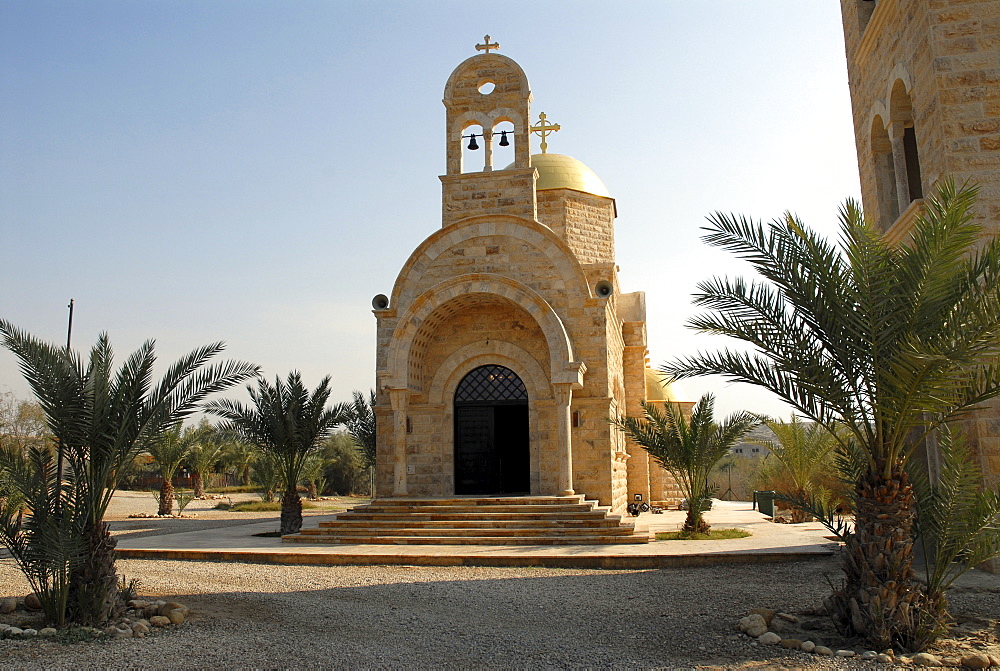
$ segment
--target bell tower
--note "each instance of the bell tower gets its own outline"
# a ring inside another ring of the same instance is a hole
[[[443,101],[446,108],[446,174],[440,177],[442,184],[443,228],[467,217],[488,214],[510,214],[534,220],[537,214],[535,191],[536,174],[530,163],[529,141],[531,92],[524,71],[511,59],[494,52],[499,49],[499,44],[490,42],[488,34],[482,44],[477,44],[476,49],[481,52],[465,60],[453,71],[445,87]],[[512,168],[500,170],[493,163],[494,142],[514,145],[514,160]],[[481,147],[482,166],[463,165],[463,147],[468,143],[472,147]],[[513,124],[513,131],[494,131],[504,121]]]

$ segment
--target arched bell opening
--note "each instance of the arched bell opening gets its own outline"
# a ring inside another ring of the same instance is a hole
[[[483,172],[486,168],[485,155],[486,139],[481,125],[471,124],[463,130],[461,139],[462,145],[462,154],[461,173]]]
[[[476,367],[462,378],[456,389],[454,397],[454,444],[455,494],[460,495],[521,495],[530,493],[530,450],[527,390],[521,378],[511,369],[495,364]]]
[[[499,170],[506,166],[515,163],[515,151],[516,145],[515,126],[511,121],[506,120],[495,124],[492,130],[492,155],[494,169]]]

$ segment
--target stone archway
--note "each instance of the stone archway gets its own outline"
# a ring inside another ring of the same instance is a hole
[[[528,392],[522,380],[514,371],[498,364],[487,364],[476,368],[465,375],[457,386],[454,397],[454,470],[455,493],[459,495],[514,494],[527,494],[530,490],[530,458],[528,404]]]

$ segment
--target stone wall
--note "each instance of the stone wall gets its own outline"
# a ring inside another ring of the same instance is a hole
[[[614,203],[612,199],[567,189],[548,189],[537,192],[538,219],[565,240],[581,263],[613,263],[615,258],[614,241]]]

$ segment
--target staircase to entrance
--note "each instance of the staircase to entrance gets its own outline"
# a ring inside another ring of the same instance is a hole
[[[634,524],[581,495],[557,496],[420,498],[381,498],[337,515],[334,520],[320,522],[318,528],[303,528],[299,534],[283,536],[282,541],[292,543],[342,544],[479,545],[595,545],[649,542],[649,534],[636,534]]]

